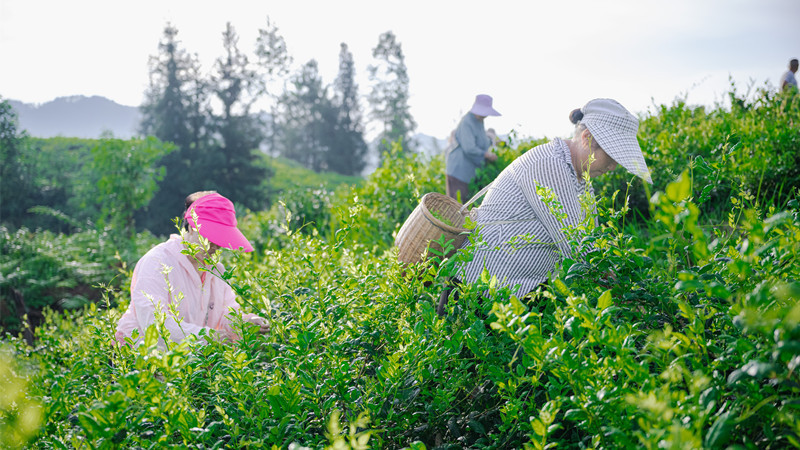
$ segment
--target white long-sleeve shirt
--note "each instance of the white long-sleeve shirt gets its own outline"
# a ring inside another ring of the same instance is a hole
[[[571,251],[562,227],[579,225],[586,218],[580,203],[580,195],[586,192],[595,195],[589,184],[578,178],[572,164],[569,148],[563,140],[556,138],[551,142],[535,147],[518,158],[497,177],[476,213],[475,219],[479,226],[486,244],[475,251],[473,260],[465,265],[463,274],[465,282],[473,282],[478,279],[485,268],[504,286],[520,286],[518,293],[523,296],[548,279],[548,273],[552,271],[563,255],[569,255]],[[536,184],[549,188],[556,196],[566,215],[563,222],[559,222],[536,192]],[[508,242],[527,234],[531,239],[527,242],[520,240],[513,245]],[[463,246],[468,246],[470,242],[466,240]]]
[[[179,342],[189,335],[197,335],[204,327],[208,332],[214,330],[231,339],[236,340],[238,335],[231,329],[228,314],[240,308],[231,287],[218,277],[207,272],[201,276],[192,264],[188,256],[181,253],[184,247],[180,236],[171,234],[170,239],[154,247],[143,256],[135,266],[131,282],[131,300],[128,308],[118,322],[116,337],[121,342],[127,337],[131,337],[134,329],[139,329],[138,343],[143,341],[145,332],[149,326],[155,322],[155,312],[156,308],[166,314],[165,326],[169,331],[173,341]],[[177,303],[178,317],[173,316],[169,310],[169,303]],[[223,273],[225,268],[219,263],[216,269]],[[184,297],[179,300],[180,293]]]

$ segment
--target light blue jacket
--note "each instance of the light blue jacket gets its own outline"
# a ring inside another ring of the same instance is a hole
[[[446,174],[468,184],[475,175],[476,169],[485,163],[484,155],[491,145],[490,139],[486,134],[483,122],[477,119],[473,113],[467,113],[461,120],[455,132],[456,145],[446,156]]]

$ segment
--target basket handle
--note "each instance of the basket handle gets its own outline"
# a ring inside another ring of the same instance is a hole
[[[476,201],[487,192],[494,183],[494,181],[493,181],[482,189],[476,194],[459,209],[459,213],[463,215],[467,207],[469,206]]]

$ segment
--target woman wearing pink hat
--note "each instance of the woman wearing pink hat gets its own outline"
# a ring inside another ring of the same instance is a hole
[[[206,267],[204,261],[221,248],[251,252],[253,248],[238,228],[233,204],[226,198],[212,191],[202,191],[190,195],[185,200],[184,227],[186,231],[184,238],[176,234],[147,252],[136,264],[131,282],[131,299],[128,309],[119,320],[116,336],[120,343],[132,336],[134,330],[138,330],[137,344],[142,342],[147,328],[156,322],[156,309],[166,315],[165,325],[173,341],[179,342],[189,335],[198,335],[204,330],[209,339],[216,335],[226,340],[235,341],[240,337],[231,327],[230,314],[239,308],[232,288],[215,274],[225,273],[224,267],[219,263],[214,267]],[[200,242],[199,235],[207,239],[209,248],[194,255],[187,255],[182,252],[186,249],[184,241],[196,244]],[[242,314],[244,320],[260,326],[260,331],[265,332],[270,329],[264,318],[251,314]],[[169,311],[172,303],[178,311],[177,318]]]
[[[469,183],[475,175],[476,169],[484,164],[486,160],[493,161],[497,159],[497,155],[488,150],[492,143],[484,127],[484,119],[488,116],[501,116],[492,106],[492,96],[480,94],[476,96],[475,102],[470,110],[461,120],[453,135],[454,140],[446,156],[446,174],[447,182],[446,189],[447,195],[462,202],[466,201],[469,197],[468,187]]]
[[[489,185],[486,196],[480,207],[475,209],[475,218],[485,243],[475,250],[474,258],[462,268],[460,280],[473,283],[485,269],[503,285],[517,288],[519,296],[525,295],[547,280],[561,258],[573,254],[563,231],[563,227],[580,225],[586,218],[579,198],[584,194],[594,195],[591,185],[584,181],[584,174],[594,178],[620,166],[651,184],[652,180],[637,139],[638,120],[619,103],[610,99],[595,99],[570,114],[570,119],[576,126],[572,139],[557,139],[531,149],[512,163]],[[553,193],[562,207],[563,216],[557,219],[536,190],[544,186]],[[442,315],[451,287],[444,290],[440,297],[439,311]]]

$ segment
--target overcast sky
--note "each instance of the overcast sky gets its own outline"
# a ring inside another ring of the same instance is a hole
[[[710,105],[723,100],[731,76],[743,92],[753,79],[755,86],[776,85],[790,58],[800,56],[800,0],[656,0],[484,1],[330,1],[274,0],[213,2],[193,0],[0,0],[0,97],[38,103],[69,95],[102,95],[124,105],[140,105],[147,85],[149,56],[155,54],[166,22],[176,25],[183,48],[198,55],[206,71],[222,52],[221,33],[230,21],[240,35],[240,48],[251,54],[259,28],[264,28],[268,16],[284,37],[297,66],[315,58],[326,84],[336,78],[340,42],[346,42],[353,53],[362,97],[370,91],[365,67],[373,63],[371,53],[381,33],[391,29],[402,45],[410,78],[411,112],[419,126],[416,131],[445,138],[479,93],[491,94],[502,117],[487,119],[486,126],[505,134],[513,129],[523,136],[567,136],[571,131],[567,113],[596,97],[614,97],[635,114],[645,115],[657,104],[671,103],[676,96],[686,96],[690,103]]]

